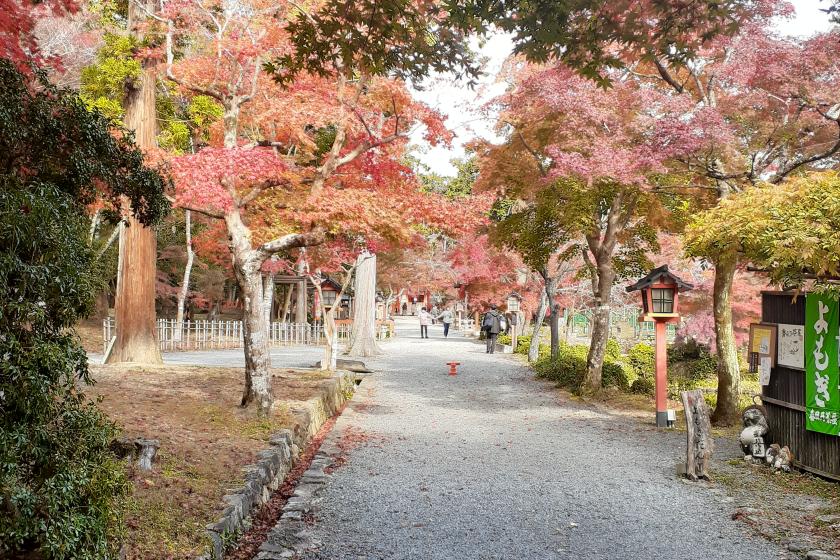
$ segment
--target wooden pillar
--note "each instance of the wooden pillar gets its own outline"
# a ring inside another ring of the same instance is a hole
[[[307,323],[307,297],[306,282],[304,278],[296,283],[296,298],[295,319],[295,323],[302,324]]]
[[[655,390],[656,412],[656,423],[657,427],[667,427],[668,424],[667,419],[667,322],[660,320],[655,320]]]

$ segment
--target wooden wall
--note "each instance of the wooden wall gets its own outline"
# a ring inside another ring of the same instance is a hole
[[[840,480],[840,437],[827,435],[805,430],[805,375],[803,371],[778,366],[772,369],[770,384],[762,388],[762,400],[767,411],[767,417],[770,430],[766,442],[788,445],[794,454],[797,466],[819,474]],[[774,292],[763,292],[762,297],[762,322],[774,324],[779,323],[805,325],[805,299],[803,294],[794,300],[792,293]]]

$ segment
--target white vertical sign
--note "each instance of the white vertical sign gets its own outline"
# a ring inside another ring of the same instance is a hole
[[[801,369],[805,369],[805,356],[804,333],[805,329],[804,325],[778,324],[778,338],[777,361],[779,366]]]

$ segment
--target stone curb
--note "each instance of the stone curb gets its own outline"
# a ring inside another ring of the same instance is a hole
[[[332,417],[352,395],[355,388],[355,373],[340,371],[323,388],[320,395],[308,400],[302,407],[294,408],[293,412],[301,414],[305,420],[293,430],[283,429],[269,437],[270,447],[257,454],[259,460],[254,464],[243,467],[245,482],[242,487],[232,490],[221,499],[225,505],[222,515],[216,522],[206,525],[206,531],[210,541],[209,550],[196,560],[215,560],[223,558],[225,549],[245,530],[250,526],[251,515],[269,500],[272,493],[278,489],[299,458],[300,452],[328,419]],[[308,471],[302,478],[299,486],[303,484]],[[312,465],[317,462],[317,455]]]
[[[324,470],[333,465],[336,456],[340,455],[341,451],[338,445],[343,430],[353,419],[356,413],[352,408],[347,407],[323,442],[309,467],[303,474],[293,495],[284,507],[282,515],[261,546],[254,560],[283,560],[294,557],[314,545],[310,529],[305,519],[306,515],[317,510],[323,489],[328,485],[333,476]]]

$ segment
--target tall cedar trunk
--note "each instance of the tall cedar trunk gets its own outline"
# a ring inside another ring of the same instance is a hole
[[[231,210],[225,217],[228,231],[234,271],[242,295],[243,305],[243,324],[245,367],[245,385],[241,405],[246,406],[256,402],[259,415],[266,415],[270,413],[273,400],[271,388],[270,357],[267,328],[265,319],[261,270],[262,261],[251,247],[250,235],[237,210]]]
[[[717,369],[718,380],[717,403],[711,418],[716,425],[733,425],[739,418],[740,371],[737,346],[734,335],[731,302],[732,289],[737,263],[737,256],[733,254],[723,254],[714,259],[715,275],[713,291],[713,307],[718,360]]]
[[[587,359],[587,369],[581,389],[585,392],[597,392],[602,386],[602,372],[607,343],[609,338],[610,316],[610,295],[615,276],[611,258],[608,257],[597,263],[597,276],[596,289],[594,293],[596,305],[593,314],[593,323],[590,346]]]
[[[377,355],[381,353],[376,341],[376,256],[369,253],[362,253],[357,260],[358,265],[356,270],[355,295],[351,339],[348,353],[352,355],[366,357]]]
[[[143,225],[129,214],[127,226],[121,231],[118,277],[115,311],[116,319],[116,340],[107,363],[129,362],[162,364],[162,359],[157,338],[155,302],[156,262],[157,258],[155,231]],[[127,90],[124,101],[125,114],[124,123],[127,129],[134,131],[137,144],[142,149],[154,148],[156,144],[156,116],[155,93],[156,78],[153,69],[153,61],[143,62],[143,69],[136,83]],[[145,17],[142,12],[133,2],[129,2],[129,27],[135,37],[142,40],[141,22]],[[154,11],[154,2],[147,2],[147,10]]]
[[[194,259],[194,254],[191,239],[191,210],[185,210],[185,238],[187,257],[181,288],[178,295],[176,319],[176,327],[174,333],[175,340],[181,340],[182,335],[185,305],[186,300],[189,290],[190,277]]]
[[[535,362],[539,357],[540,335],[541,328],[545,318],[549,305],[548,299],[545,290],[543,290],[538,307],[528,353],[528,362]]]

